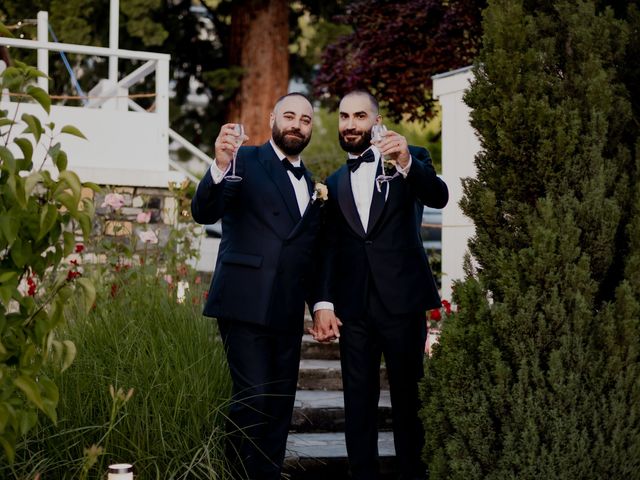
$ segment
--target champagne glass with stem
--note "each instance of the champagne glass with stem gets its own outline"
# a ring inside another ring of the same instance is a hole
[[[387,127],[383,124],[376,124],[372,126],[371,134],[372,142],[375,146],[379,146],[387,132]],[[387,175],[385,171],[384,163],[386,159],[386,156],[383,156],[382,161],[382,174],[376,178],[376,182],[379,191],[381,184],[389,181],[395,177],[395,175]]]
[[[244,129],[242,124],[236,123],[234,127],[234,133],[238,136],[234,137],[235,149],[233,155],[232,162],[233,162],[231,175],[225,177],[226,180],[232,182],[239,182],[243,178],[235,174],[236,163],[236,159],[238,151],[244,140]]]

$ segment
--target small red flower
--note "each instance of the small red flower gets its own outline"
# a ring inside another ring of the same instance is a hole
[[[114,265],[114,269],[116,273],[120,273],[119,272],[128,270],[131,266],[130,264],[124,264],[118,263]]]
[[[446,300],[442,300],[442,302],[441,302],[445,310],[446,315],[451,315],[452,310],[451,309],[451,304],[450,302]]]
[[[208,291],[205,291],[203,294],[203,297],[206,301],[208,298]]]
[[[73,266],[78,266],[78,261],[74,259],[72,259],[71,261],[70,259],[70,264],[75,265]]]
[[[75,249],[75,253],[82,253],[84,251],[85,247],[83,244],[76,244]]]
[[[118,291],[118,285],[114,283],[111,286],[111,290],[110,294],[112,298],[115,297]]]
[[[35,296],[36,290],[37,285],[36,284],[32,277],[28,277],[27,280],[28,288],[29,286],[27,293],[30,296]]]
[[[178,276],[182,277],[186,277],[188,274],[188,267],[184,264],[182,264],[178,266],[177,269]]]
[[[441,314],[440,309],[431,309],[429,315],[430,319],[436,321],[440,321],[441,319]]]
[[[67,276],[67,280],[70,281],[74,280],[74,279],[79,277],[82,275],[81,272],[72,270],[69,270]]]

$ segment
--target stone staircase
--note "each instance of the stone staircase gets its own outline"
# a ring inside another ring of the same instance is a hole
[[[286,477],[292,480],[345,480],[349,478],[347,457],[344,434],[344,405],[338,343],[321,344],[313,340],[311,336],[304,335],[302,346],[302,356],[295,404],[288,442],[284,469]],[[381,392],[378,413],[380,466],[382,479],[390,480],[395,460],[395,454],[391,429],[391,405],[384,365],[381,369]]]

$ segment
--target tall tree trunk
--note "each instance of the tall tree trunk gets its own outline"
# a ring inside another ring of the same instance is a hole
[[[248,143],[254,145],[264,143],[270,136],[268,118],[275,101],[287,92],[289,76],[289,25],[288,18],[289,12],[288,3],[284,0],[244,0],[234,3],[232,13],[230,52],[230,64],[242,66],[244,72],[239,89],[230,103],[227,117],[228,121],[242,123],[249,138]]]

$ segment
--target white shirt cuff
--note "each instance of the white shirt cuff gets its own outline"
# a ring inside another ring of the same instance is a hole
[[[222,180],[223,178],[229,170],[230,166],[230,163],[224,171],[220,169],[217,165],[217,163],[214,159],[214,161],[211,165],[210,170],[211,175],[215,184],[219,184]]]
[[[324,309],[334,311],[334,306],[332,302],[322,301],[321,301],[314,304],[313,309],[313,313],[314,313],[318,310]]]
[[[403,168],[398,164],[395,165],[396,169],[405,179],[409,172],[412,162],[412,158],[411,155],[408,163],[407,166]]]

